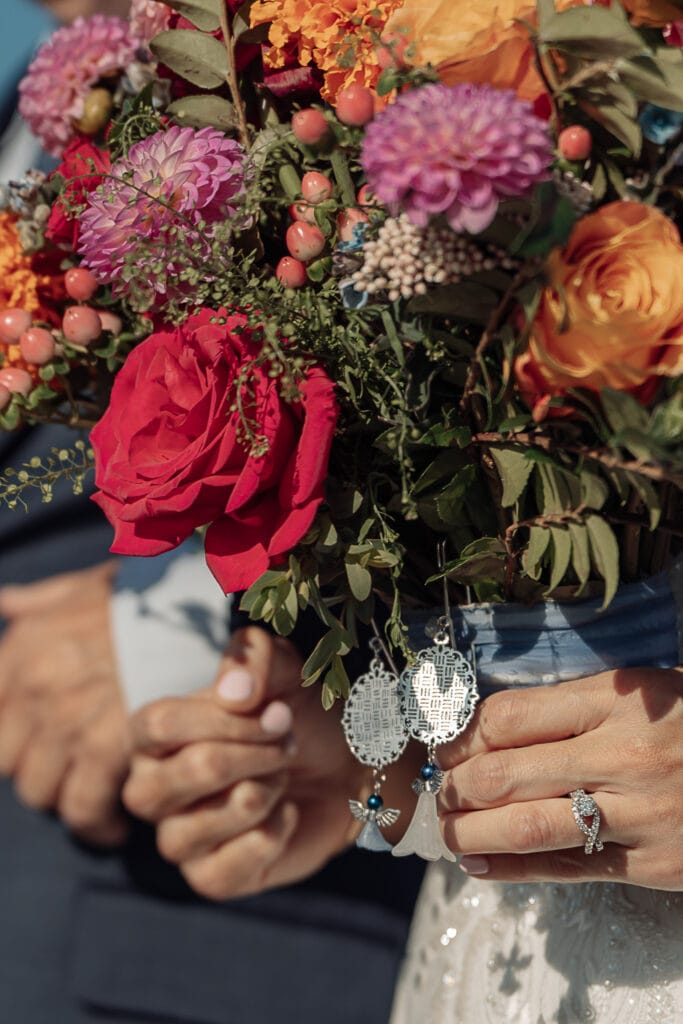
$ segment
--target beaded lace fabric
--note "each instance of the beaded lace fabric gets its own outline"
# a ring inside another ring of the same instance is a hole
[[[683,896],[615,884],[556,885],[552,884],[505,885],[468,878],[453,865],[442,861],[431,865],[420,896],[391,1024],[580,1024],[676,1024],[683,1021]]]
[[[418,903],[390,1024],[503,1024],[678,1024],[683,1021],[683,893],[668,893],[612,883],[564,884],[503,884],[465,876],[455,865],[441,861],[430,865]],[[605,668],[644,664],[668,667],[682,663],[680,645],[683,599],[683,571],[680,565],[670,573],[623,589],[612,611],[601,615],[587,603],[565,616],[562,606],[546,606],[541,626],[525,633],[525,652],[517,646],[523,625],[529,626],[528,612],[511,608],[502,617],[510,621],[491,630],[491,616],[482,607],[464,614],[464,628],[469,628],[491,689],[512,685],[530,685],[533,675],[544,682],[587,675]],[[500,654],[508,647],[510,661]]]

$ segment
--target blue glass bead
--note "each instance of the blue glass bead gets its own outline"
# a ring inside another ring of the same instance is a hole
[[[436,768],[434,764],[430,763],[426,763],[421,769],[421,775],[424,780],[430,780],[434,775]]]
[[[646,139],[658,145],[666,145],[679,133],[683,124],[683,113],[667,109],[651,104],[646,104],[641,113],[639,119],[642,132]]]
[[[383,799],[377,794],[371,794],[367,800],[367,805],[369,809],[375,811],[381,809],[383,805]]]

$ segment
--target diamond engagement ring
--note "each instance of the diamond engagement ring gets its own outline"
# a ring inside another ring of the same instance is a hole
[[[584,852],[591,855],[594,851],[598,852],[603,849],[603,843],[598,837],[601,819],[600,812],[595,800],[582,789],[578,789],[569,794],[572,801],[572,812],[577,825],[586,836]]]

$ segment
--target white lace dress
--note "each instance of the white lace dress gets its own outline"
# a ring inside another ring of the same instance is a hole
[[[581,885],[487,883],[467,877],[454,865],[441,861],[429,868],[418,903],[391,1024],[571,1024],[594,1021],[603,1024],[681,1024],[683,1020],[683,894],[670,894],[615,884],[592,883]]]
[[[429,867],[415,913],[406,957],[390,1024],[576,1024],[593,1021],[603,1024],[683,1024],[683,893],[672,894],[617,884],[504,884],[466,876],[453,864],[441,861]],[[462,613],[461,640],[475,642],[481,674],[489,689],[507,685],[522,686],[591,674],[609,666],[680,664],[682,570],[675,572],[623,590],[610,613],[598,616],[588,603],[571,609],[548,605],[539,610],[480,608]]]

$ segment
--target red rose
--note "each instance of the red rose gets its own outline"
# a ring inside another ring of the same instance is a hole
[[[111,171],[111,162],[109,152],[96,147],[88,138],[81,136],[73,140],[64,151],[62,159],[55,172],[63,177],[66,183],[63,192],[53,207],[47,224],[46,235],[53,243],[67,247],[75,251],[77,247],[79,231],[79,222],[70,207],[84,204],[89,193],[95,189],[102,181],[102,175]]]
[[[197,527],[210,523],[205,540],[207,563],[226,593],[247,588],[272,564],[296,545],[310,527],[322,498],[331,444],[338,413],[333,384],[321,368],[310,368],[301,386],[300,401],[285,403],[267,365],[254,363],[260,349],[259,333],[248,326],[245,315],[203,309],[176,329],[154,333],[133,350],[116,379],[109,408],[91,435],[97,462],[96,484],[101,490],[93,497],[115,528],[114,552],[135,555],[154,555],[178,546]],[[242,421],[234,407],[238,373],[253,362],[243,393],[247,414],[267,443],[265,453],[252,453],[243,438]]]

